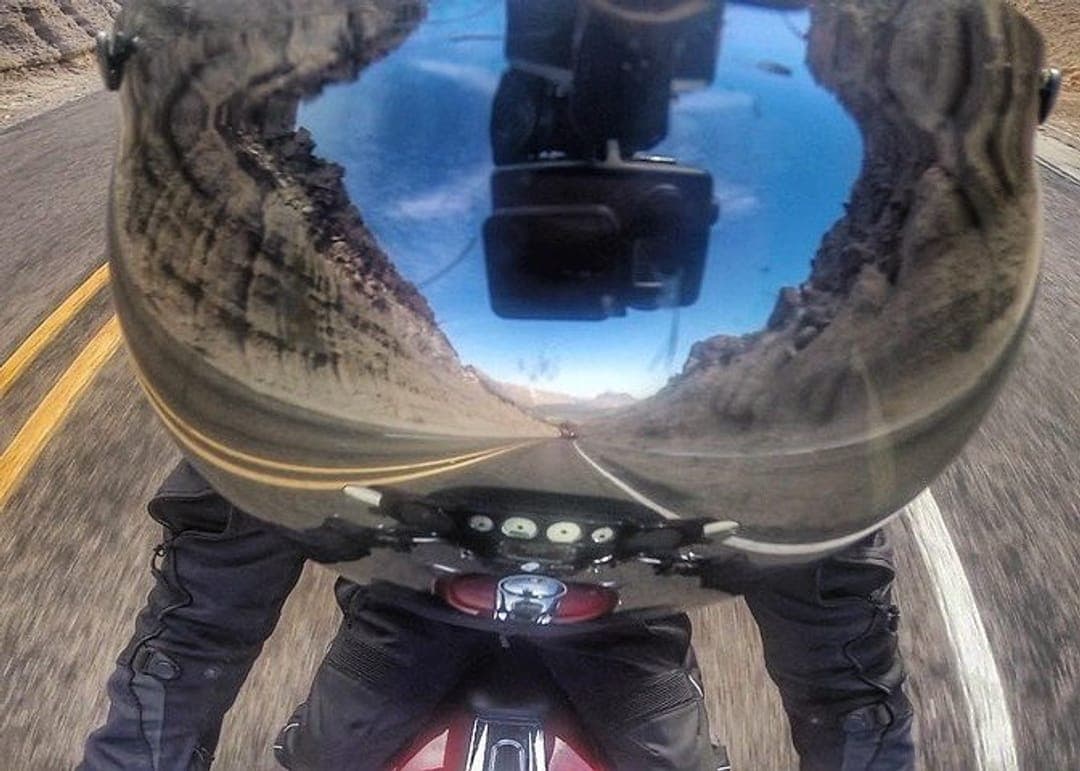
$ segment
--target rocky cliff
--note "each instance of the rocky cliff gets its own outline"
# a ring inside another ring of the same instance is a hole
[[[0,72],[18,68],[30,68],[72,60],[90,52],[93,47],[93,37],[97,31],[109,28],[121,5],[115,0],[21,0],[17,2],[6,2],[0,9]]]
[[[743,338],[718,337],[695,344],[684,370],[660,394],[630,410],[634,416],[605,426],[605,433],[724,442],[724,437],[764,437],[775,431],[791,436],[795,426],[812,443],[852,435],[932,412],[964,382],[975,382],[1007,345],[1032,293],[1038,228],[1033,214],[1036,191],[1031,159],[1036,78],[1043,51],[1030,24],[999,1],[915,0],[889,4],[828,0],[814,5],[807,57],[817,81],[836,95],[860,126],[865,149],[864,162],[843,217],[824,235],[805,282],[782,291],[766,328]]]

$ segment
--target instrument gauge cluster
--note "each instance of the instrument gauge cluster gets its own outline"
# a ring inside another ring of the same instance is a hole
[[[576,561],[582,558],[593,560],[606,558],[614,553],[619,537],[620,526],[570,516],[520,512],[509,515],[501,515],[474,512],[459,518],[459,532],[463,545],[479,553],[497,554],[508,557],[563,561]]]
[[[517,512],[511,515],[483,514],[472,512],[456,518],[459,523],[457,540],[465,547],[476,554],[515,560],[536,560],[542,563],[578,564],[639,555],[667,555],[700,539],[700,525],[687,521],[659,523],[655,525],[615,523],[583,517]]]
[[[632,502],[583,496],[525,491],[505,488],[471,487],[441,491],[411,506],[409,500],[394,507],[400,518],[418,527],[430,528],[443,540],[479,557],[515,564],[536,563],[543,566],[581,567],[606,561],[650,557],[664,560],[676,557],[680,549],[703,542],[703,520],[666,519]]]

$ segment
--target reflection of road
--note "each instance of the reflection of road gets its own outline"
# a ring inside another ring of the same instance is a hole
[[[146,564],[159,531],[142,512],[147,497],[178,454],[136,386],[122,353],[102,368],[32,464],[0,517],[0,645],[6,657],[0,697],[5,729],[0,738],[5,767],[42,771],[72,766],[84,734],[104,715],[104,681],[148,588]],[[1050,252],[1031,342],[1001,404],[964,456],[934,488],[973,587],[1001,673],[1022,769],[1080,768],[1080,727],[1073,718],[1080,706],[1080,640],[1073,621],[1080,606],[1074,565],[1080,564],[1077,499],[1080,438],[1075,382],[1080,379],[1080,341],[1070,323],[1080,298],[1080,241],[1073,218],[1080,205],[1080,191],[1047,175]],[[1,136],[0,263],[0,358],[5,359],[101,263],[104,192],[111,153],[112,99],[99,94],[17,127]],[[280,625],[225,726],[216,768],[274,769],[268,748],[280,722],[303,695],[336,622],[326,574],[310,570],[290,602]],[[738,768],[777,769],[793,767],[783,718],[760,660],[758,636],[742,605],[731,603],[695,615],[696,639],[708,681],[711,709]],[[897,527],[906,648],[911,662],[913,693],[921,715],[920,746],[927,769],[974,769],[968,702],[927,571],[903,521]],[[57,334],[0,400],[0,442],[6,448],[109,317],[108,294],[98,293]],[[547,479],[560,474],[577,493],[620,496],[620,490],[576,455],[571,442],[552,440],[439,476],[408,481],[419,493],[449,483],[511,485],[542,468]]]
[[[466,485],[504,487],[523,487],[550,492],[591,496],[602,496],[632,500],[625,492],[587,463],[575,447],[575,443],[562,439],[552,439],[539,442],[466,469],[420,481],[414,485],[407,483],[404,487],[418,493],[429,493],[440,487]]]

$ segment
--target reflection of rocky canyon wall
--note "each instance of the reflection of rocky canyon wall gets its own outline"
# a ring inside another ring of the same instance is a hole
[[[177,377],[195,380],[211,373],[281,403],[331,418],[470,435],[548,434],[552,431],[486,391],[461,364],[423,297],[399,275],[346,197],[340,167],[315,159],[309,134],[293,129],[298,102],[330,83],[352,81],[365,65],[396,47],[423,17],[423,3],[398,0],[233,0],[186,4],[157,0],[133,4],[120,18],[120,28],[139,37],[138,52],[128,63],[123,94],[127,114],[113,196],[114,270],[124,328],[141,366],[172,403],[187,400],[186,415],[200,411],[191,390],[176,386]],[[172,372],[159,363],[166,355],[175,359]]]
[[[850,441],[924,417],[987,378],[992,365],[1011,342],[1034,288],[1038,236],[1037,193],[1031,153],[1041,44],[1030,23],[996,0],[906,0],[894,3],[825,0],[813,6],[807,58],[817,80],[836,95],[860,125],[865,147],[864,163],[843,218],[824,236],[806,283],[782,291],[766,329],[741,338],[718,337],[696,343],[682,373],[654,398],[597,427],[590,435],[634,444],[665,443],[745,449],[783,442],[787,448]]]

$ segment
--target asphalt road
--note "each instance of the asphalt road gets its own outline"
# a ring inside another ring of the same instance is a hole
[[[926,527],[904,516],[889,527],[898,547],[904,642],[919,719],[919,750],[925,769],[977,769],[980,757],[997,757],[985,769],[1080,769],[1080,633],[1074,620],[1080,609],[1080,417],[1078,305],[1080,298],[1080,234],[1074,219],[1080,208],[1080,186],[1046,171],[1047,228],[1045,273],[1030,340],[1000,402],[968,449],[931,489],[947,524],[977,605],[1001,685],[997,707],[979,701],[997,698],[984,662],[963,654],[977,647],[961,634],[975,613],[945,618],[939,606],[968,582],[955,573],[933,574],[916,542]],[[70,767],[78,758],[83,737],[105,716],[104,681],[149,587],[148,559],[159,534],[142,509],[150,493],[178,456],[133,382],[123,351],[113,356],[78,400],[0,513],[0,764],[11,769],[47,770]],[[115,122],[113,98],[99,93],[0,133],[0,363],[103,261],[103,211]],[[311,567],[291,599],[278,628],[226,723],[216,769],[272,769],[270,738],[300,699],[337,621],[327,571]],[[704,666],[715,730],[727,743],[738,771],[795,767],[775,693],[762,666],[758,636],[742,603],[730,602],[695,614],[696,644]],[[112,312],[103,292],[74,315],[0,401],[0,446],[6,447]],[[992,718],[1000,706],[1010,716],[1017,761],[977,746],[1008,741]],[[604,480],[583,478],[580,483],[605,487]]]

